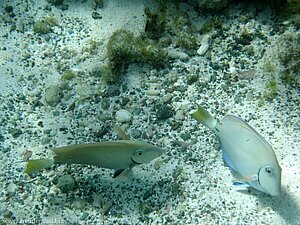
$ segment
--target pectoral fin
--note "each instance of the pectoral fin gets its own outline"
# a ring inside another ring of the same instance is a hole
[[[133,167],[130,167],[126,169],[121,169],[115,170],[113,177],[114,178],[115,178],[119,180],[127,180],[129,176],[133,173],[132,168]]]
[[[114,171],[113,178],[116,178],[122,174],[126,169],[118,169]]]
[[[249,188],[250,186],[248,183],[239,181],[235,181],[234,180],[233,185],[241,188]]]
[[[259,180],[258,179],[257,175],[254,175],[250,176],[241,176],[240,179],[239,179],[235,181],[233,181],[233,185],[241,187],[247,187],[247,188],[251,186],[249,183],[255,181]]]

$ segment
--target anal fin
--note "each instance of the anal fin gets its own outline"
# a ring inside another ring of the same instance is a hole
[[[227,154],[221,142],[222,155],[224,160],[229,167],[233,170],[237,172],[238,172],[235,166],[234,165],[234,164]]]
[[[118,180],[127,180],[133,172],[132,167],[128,167],[130,168],[122,169],[115,170],[113,177],[114,178]]]

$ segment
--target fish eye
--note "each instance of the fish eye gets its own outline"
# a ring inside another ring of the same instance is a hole
[[[140,156],[144,153],[141,151],[137,151],[136,154],[138,156]]]
[[[268,167],[266,167],[265,170],[266,173],[271,174],[272,172],[272,168]]]

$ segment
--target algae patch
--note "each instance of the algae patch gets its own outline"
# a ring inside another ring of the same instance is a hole
[[[279,47],[278,54],[279,60],[283,68],[283,70],[281,76],[282,80],[287,84],[293,87],[298,88],[299,88],[300,84],[300,79],[299,75],[300,71],[300,35],[296,33],[286,33],[286,34],[282,36],[282,37],[277,44],[278,44],[278,49]]]
[[[265,92],[264,97],[269,101],[273,100],[278,94],[278,87],[277,82],[275,78],[274,78],[270,80],[266,83],[266,85],[267,91]]]
[[[155,67],[162,67],[167,58],[166,57],[167,53],[161,46],[154,41],[146,37],[142,36],[135,37],[132,32],[123,29],[121,29],[114,32],[109,39],[107,46],[107,53],[108,63],[101,71],[103,79],[108,83],[113,83],[117,82],[121,74],[127,69],[128,65],[135,62],[140,63],[147,63]]]
[[[145,34],[150,38],[158,41],[159,42],[165,42],[165,38],[171,34],[173,36],[170,40],[173,45],[189,50],[196,49],[197,47],[197,37],[194,32],[194,28],[193,28],[187,15],[180,10],[179,9],[178,4],[170,2],[163,2],[159,2],[157,11],[151,11],[150,8],[145,7],[145,13],[147,17],[146,25],[145,30]]]
[[[46,34],[52,32],[52,27],[58,25],[57,21],[52,17],[45,17],[47,18],[42,18],[36,21],[33,25],[33,31],[38,34]]]

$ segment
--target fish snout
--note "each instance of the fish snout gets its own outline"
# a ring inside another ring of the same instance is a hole
[[[132,155],[132,161],[136,163],[137,164],[147,163],[153,160],[161,155],[166,151],[158,147],[153,146],[152,148],[152,146],[150,147],[139,149]]]
[[[275,165],[268,165],[263,167],[262,167],[259,172],[258,177],[259,183],[264,192],[265,192],[271,195],[272,196],[276,196],[280,195],[281,191],[281,169],[279,166]]]
[[[147,155],[148,153],[149,161],[154,160],[154,159],[159,157],[163,154],[166,153],[166,150],[158,147],[155,147],[146,153]]]

